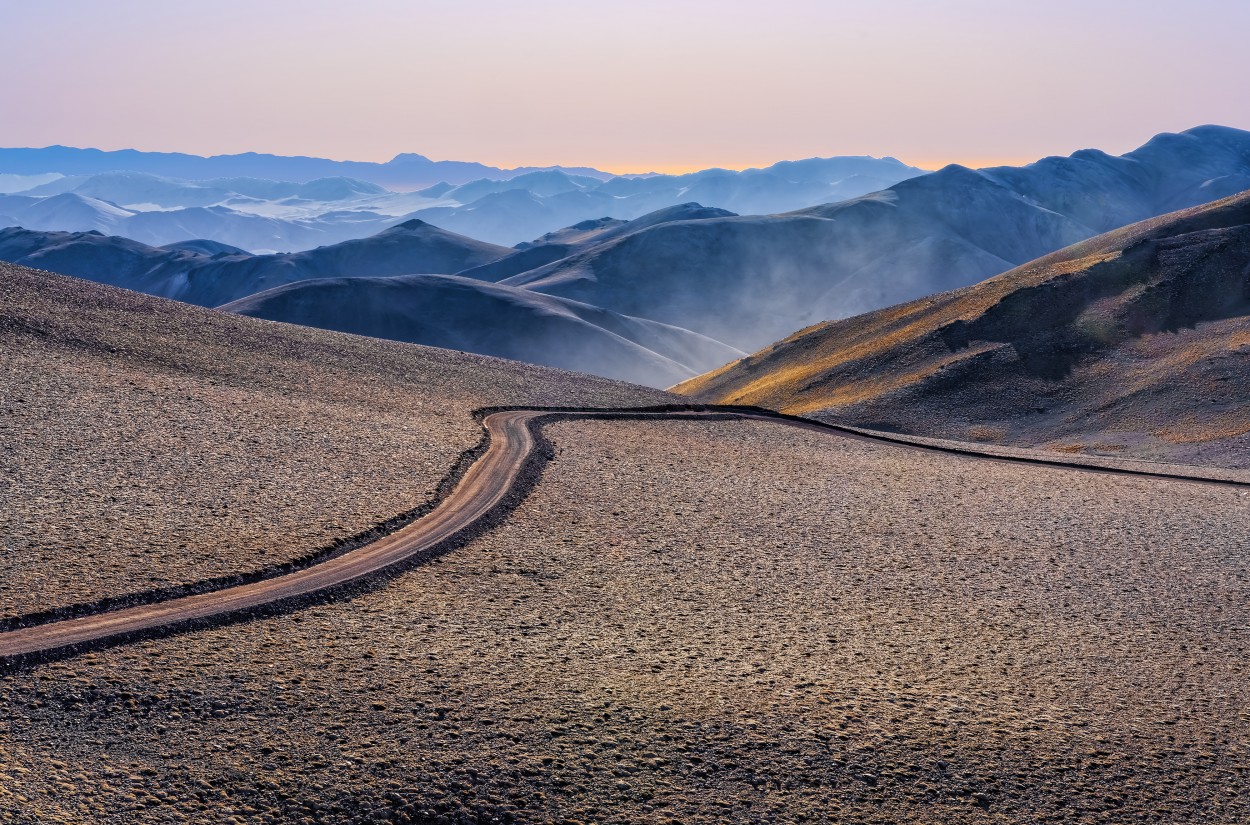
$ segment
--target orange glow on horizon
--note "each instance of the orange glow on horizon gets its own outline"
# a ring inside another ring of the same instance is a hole
[[[710,159],[705,162],[689,163],[650,163],[643,161],[596,162],[593,158],[535,159],[518,158],[506,159],[473,157],[466,154],[447,156],[432,154],[425,155],[432,161],[476,162],[504,170],[520,168],[547,168],[557,166],[568,168],[592,168],[609,174],[626,176],[648,174],[683,175],[714,168],[732,171],[765,168],[780,162],[805,160],[814,157],[861,156],[884,157],[891,156],[903,163],[927,171],[935,171],[953,163],[972,168],[983,168],[997,166],[1021,166],[1038,161],[1040,156],[1013,155],[991,156],[980,155],[935,157],[931,156],[907,157],[900,154],[848,151],[828,151],[820,154],[800,153],[777,157],[730,161]],[[353,156],[349,153],[335,152],[319,152],[315,147],[268,147],[252,150],[265,154],[322,158],[338,162],[367,162],[384,164],[401,153],[414,151],[421,153],[419,148],[399,148],[394,151]],[[131,149],[146,152],[182,153],[206,157],[233,154],[238,152],[203,146],[171,145],[138,141],[132,144],[101,142],[85,142],[77,148],[89,148],[107,152]],[[37,145],[52,145],[44,142]]]
[[[711,168],[719,168],[735,171],[740,171],[751,168],[763,168],[785,160],[801,160],[806,158],[793,157],[789,158],[776,158],[766,161],[750,161],[731,163],[720,163],[710,162],[704,165],[674,164],[619,163],[589,164],[598,170],[618,175],[633,175],[651,173],[678,175],[687,174]],[[928,171],[934,171],[951,164],[957,164],[972,168],[982,168],[1000,166],[1022,166],[1036,161],[1040,158],[1029,156],[969,156],[963,157],[929,158],[911,159],[903,157],[897,158],[903,163]],[[513,168],[521,166],[532,166],[555,165],[518,162],[492,164],[504,168]]]

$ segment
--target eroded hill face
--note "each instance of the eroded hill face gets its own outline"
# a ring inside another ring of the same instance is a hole
[[[998,441],[1245,466],[1250,456],[1250,310],[1250,193],[1142,223],[1076,245],[975,286],[841,321],[814,326],[727,367],[678,386],[677,390],[704,400],[756,404],[873,427],[954,438]]]

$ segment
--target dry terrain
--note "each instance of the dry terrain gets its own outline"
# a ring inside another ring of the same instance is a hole
[[[496,404],[648,404],[672,400],[663,393],[540,367],[215,313],[69,278],[0,264],[0,514],[0,617],[173,585],[283,562],[345,539],[426,503],[461,452],[477,445],[482,431],[471,410]]]
[[[0,823],[478,822],[1240,823],[1250,819],[1250,570],[1250,494],[1233,487],[1035,467],[959,457],[749,421],[574,421],[546,428],[556,455],[529,496],[492,532],[357,597],[268,618],[122,646],[0,676]],[[197,577],[298,555],[425,502],[455,457],[479,438],[469,410],[482,404],[650,404],[672,397],[557,371],[214,314],[28,271],[4,270],[5,424],[26,438],[4,457],[7,532],[22,540],[5,553],[7,610],[18,611]]]
[[[544,822],[1243,822],[1250,813],[1250,691],[1247,670],[1250,508],[1240,489],[1015,466],[868,444],[759,422],[568,422],[548,428],[558,451],[539,486],[503,527],[373,593],[289,615],[101,652],[4,678],[2,712],[13,721],[0,746],[11,821]]]

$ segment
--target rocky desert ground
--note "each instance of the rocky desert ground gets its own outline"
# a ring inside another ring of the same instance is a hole
[[[131,592],[172,586],[291,560],[369,530],[383,521],[426,505],[461,452],[477,446],[482,430],[471,414],[475,408],[506,403],[631,405],[669,402],[667,394],[594,378],[494,359],[235,317],[0,263],[0,405],[1,481],[6,505],[0,513],[0,533],[7,551],[0,558],[0,616],[11,616]]]
[[[557,453],[537,488],[502,528],[370,594],[284,616],[108,650],[5,677],[4,786],[13,821],[580,822],[1237,822],[1245,820],[1250,720],[1246,712],[1247,499],[1235,488],[1030,468],[935,455],[746,422],[575,422],[549,427]]]
[[[1247,677],[1250,499],[1245,488],[999,463],[745,421],[568,421],[545,428],[554,453],[537,485],[500,527],[367,593],[273,617],[131,644],[0,674],[0,823],[479,822],[1238,823],[1250,818],[1250,681]],[[480,437],[469,410],[487,404],[651,405],[672,397],[556,371],[219,315],[25,270],[4,270],[5,424],[23,437],[5,454],[7,558],[23,562],[4,576],[9,614],[287,560],[425,503],[457,456]]]

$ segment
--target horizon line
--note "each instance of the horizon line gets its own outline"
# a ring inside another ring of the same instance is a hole
[[[143,149],[132,146],[110,149],[93,146],[77,146],[60,142],[43,146],[16,146],[0,147],[0,151],[16,150],[37,151],[51,149],[63,149],[103,153],[135,152],[144,154],[181,155],[205,159],[237,157],[252,155],[282,158],[297,158],[342,163],[361,163],[384,165],[404,155],[414,155],[436,163],[454,163],[475,164],[500,171],[560,169],[567,170],[585,169],[620,177],[659,175],[680,175],[717,169],[733,172],[761,169],[780,163],[819,159],[862,157],[881,160],[892,159],[929,173],[954,164],[976,169],[997,166],[1023,166],[1041,159],[1033,156],[959,156],[927,157],[909,161],[890,154],[876,155],[862,153],[848,154],[810,155],[802,157],[785,157],[766,162],[711,163],[707,165],[669,164],[655,164],[643,172],[614,162],[600,165],[525,162],[503,163],[449,158],[439,159],[411,151],[399,152],[385,160],[367,160],[300,153],[286,154],[270,151],[221,152],[209,154],[173,149]]]
[[[859,153],[820,155],[775,159],[768,162],[743,162],[713,163],[703,166],[678,163],[648,164],[651,168],[646,171],[615,171],[626,167],[624,163],[609,162],[603,165],[520,163],[512,165],[498,165],[477,160],[437,159],[415,152],[399,152],[384,160],[366,160],[297,153],[285,154],[254,150],[200,154],[192,151],[161,149],[140,149],[133,145],[114,149],[103,149],[96,146],[74,146],[56,143],[40,147],[32,146],[0,147],[0,151],[8,150],[33,151],[60,149],[105,153],[134,152],[146,154],[180,155],[205,159],[253,155],[283,158],[297,158],[338,163],[360,163],[384,165],[406,155],[416,156],[436,163],[452,163],[473,164],[502,171],[557,169],[570,170],[584,169],[620,177],[656,175],[679,175],[716,169],[734,172],[767,168],[778,163],[817,159],[857,157],[895,160],[908,166],[927,172],[936,171],[953,164],[975,169],[1003,166],[1024,166],[1049,157],[1068,157],[1075,153],[1099,147],[1081,147],[1068,154],[1053,153],[1040,156],[1024,155],[953,154],[924,156],[907,161],[889,153],[878,155]],[[1165,134],[1179,134],[1218,124],[1199,124],[1179,132],[1156,132],[1135,147],[1139,148],[1155,138]]]

